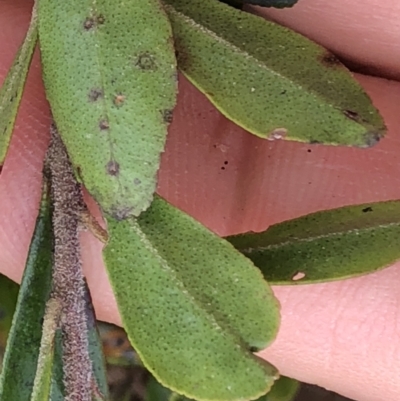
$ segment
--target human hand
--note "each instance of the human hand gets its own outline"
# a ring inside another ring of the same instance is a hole
[[[264,230],[271,224],[318,210],[353,204],[400,198],[400,164],[398,160],[400,149],[400,119],[398,109],[400,102],[400,83],[372,77],[357,76],[385,118],[389,135],[372,149],[337,148],[280,141],[267,142],[248,134],[222,117],[206,99],[181,77],[179,98],[160,172],[159,193],[221,235],[253,230]],[[278,287],[274,290],[282,305],[282,323],[277,341],[261,355],[276,365],[283,374],[323,386],[360,401],[397,400],[400,393],[400,343],[398,329],[400,318],[400,299],[397,282],[400,278],[399,264],[374,274],[346,281],[308,286]],[[41,82],[39,60],[36,56],[32,66],[11,146],[0,177],[0,271],[16,281],[20,280],[36,216],[40,192],[42,162],[47,147],[50,117]],[[299,4],[289,10],[262,10],[266,14],[281,19],[359,65],[368,66],[368,71],[400,80],[400,4],[395,0],[389,0],[383,5],[376,0],[326,2],[322,0],[300,0]],[[120,323],[116,306],[101,259],[101,245],[88,233],[82,233],[82,255],[98,318],[116,323]],[[3,0],[0,4],[0,80],[4,77],[27,28],[32,1],[24,0]]]

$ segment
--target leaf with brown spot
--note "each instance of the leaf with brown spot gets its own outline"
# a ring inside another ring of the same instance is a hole
[[[226,238],[238,250],[251,260],[261,271],[270,284],[295,285],[330,281],[353,277],[373,272],[388,266],[400,259],[399,239],[400,235],[400,201],[391,201],[364,205],[350,206],[311,214],[271,226],[266,231],[259,233],[249,233],[233,236]]]
[[[164,119],[159,110],[170,110],[174,109],[177,86],[175,78],[176,63],[169,20],[158,0],[125,1],[121,0],[102,0],[83,2],[79,0],[63,1],[39,0],[39,39],[42,58],[44,83],[55,121],[75,169],[79,166],[80,178],[88,190],[105,212],[114,213],[116,218],[124,218],[138,215],[150,205],[155,191],[160,158],[164,148],[169,120]],[[132,185],[135,178],[140,184]]]
[[[288,131],[284,139],[306,142],[364,147],[373,145],[384,135],[385,127],[383,120],[364,90],[347,69],[323,48],[291,30],[251,14],[246,13],[214,0],[163,0],[173,27],[179,67],[191,82],[228,118],[248,131],[264,139],[276,129],[283,127]],[[357,118],[350,118],[343,110],[350,110],[357,113]]]

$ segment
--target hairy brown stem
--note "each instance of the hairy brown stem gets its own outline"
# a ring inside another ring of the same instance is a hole
[[[79,220],[79,213],[82,209],[83,199],[80,186],[76,181],[65,147],[53,123],[51,130],[51,141],[47,155],[47,167],[50,172],[51,186],[51,195],[53,203],[53,226],[55,242],[54,247],[53,298],[60,300],[62,309],[61,316],[61,326],[63,337],[63,355],[65,394],[65,401],[91,401],[91,387],[92,369],[88,351],[87,325],[85,315],[85,286],[80,257],[80,250],[78,234]]]

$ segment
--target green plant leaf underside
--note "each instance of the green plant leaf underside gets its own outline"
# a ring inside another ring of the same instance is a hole
[[[274,225],[261,233],[248,233],[227,238],[239,251],[252,260],[261,271],[270,284],[307,284],[348,278],[376,271],[390,265],[400,259],[399,237],[400,233],[400,200],[352,206],[310,214],[299,218]]]
[[[42,57],[44,83],[55,121],[78,175],[102,209],[117,219],[139,214],[150,205],[156,185],[156,176],[175,102],[176,92],[176,64],[170,24],[158,0],[127,1],[123,0],[72,0],[64,2],[39,0],[39,39]]]
[[[131,342],[144,364],[162,384],[177,392],[199,400],[227,400],[254,399],[267,392],[278,374],[274,367],[250,353],[266,347],[275,337],[279,322],[279,310],[278,305],[269,287],[260,274],[249,261],[234,250],[227,242],[213,234],[201,225],[157,196],[150,208],[137,219],[118,221],[106,216],[110,240],[102,252],[125,328]]]
[[[16,117],[30,64],[37,40],[37,23],[36,8],[34,7],[29,28],[24,40],[14,60],[0,89],[0,166],[4,162],[10,141]]]
[[[19,292],[16,309],[4,357],[3,368],[0,378],[0,401],[8,401],[12,400],[25,401],[30,401],[34,382],[42,334],[42,325],[41,320],[44,315],[46,302],[50,293],[52,265],[52,238],[51,219],[49,201],[46,188],[45,188],[31,244],[29,250],[27,261]]]
[[[291,30],[213,0],[164,0],[173,29],[179,67],[192,83],[207,96],[216,107],[227,117],[250,132],[263,138],[284,138],[303,142],[347,145],[365,147],[375,144],[384,134],[385,127],[382,119],[365,92],[348,71],[333,55],[323,48]]]

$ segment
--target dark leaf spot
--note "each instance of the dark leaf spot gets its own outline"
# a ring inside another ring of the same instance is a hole
[[[322,64],[323,64],[328,67],[332,67],[341,66],[342,64],[339,60],[334,54],[327,52],[328,53],[324,53],[321,58]]]
[[[307,149],[307,152],[310,153],[313,151],[311,149]]]
[[[105,119],[101,119],[99,123],[99,127],[101,130],[105,130],[109,129],[109,122]]]
[[[228,161],[226,159],[224,162],[224,165],[228,165]]]
[[[173,118],[173,110],[170,109],[166,109],[162,111],[163,121],[168,124],[172,122]]]
[[[225,170],[225,169],[224,165],[222,168],[221,166],[221,170]]]
[[[96,21],[99,25],[105,24],[104,23],[105,21],[105,17],[101,14],[97,16]]]
[[[100,89],[94,88],[89,91],[88,97],[90,101],[94,102],[103,97],[103,91]]]
[[[118,107],[122,106],[122,104],[123,104],[125,100],[125,96],[121,94],[117,94],[116,96],[115,94],[114,100],[114,104]]]
[[[257,347],[253,346],[252,345],[249,349],[250,352],[254,353],[259,351],[261,350]]]
[[[85,18],[87,19],[85,20],[83,25],[85,30],[89,30],[93,28],[95,24],[95,22],[93,18],[91,17],[87,17],[89,18]]]
[[[141,184],[141,180],[139,178],[135,178],[133,181],[134,185],[140,185]]]
[[[284,90],[279,94],[283,95],[287,93],[286,92],[288,91]]]
[[[106,168],[108,174],[112,176],[117,176],[119,175],[119,171],[120,167],[118,162],[112,160],[108,162]]]
[[[154,57],[151,53],[147,52],[142,52],[137,58],[135,64],[140,69],[149,71],[150,70],[154,70],[157,68]]]
[[[346,117],[352,120],[357,121],[359,116],[357,112],[350,110],[344,110],[343,112]]]
[[[373,211],[372,207],[365,207],[367,208],[363,208],[362,211],[364,213],[372,212]]]

